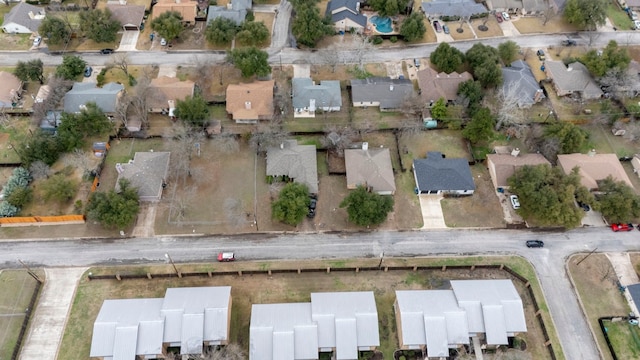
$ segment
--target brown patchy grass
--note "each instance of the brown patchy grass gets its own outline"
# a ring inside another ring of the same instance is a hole
[[[426,157],[427,152],[432,151],[438,151],[450,158],[462,158],[469,159],[470,155],[462,138],[459,131],[449,130],[433,130],[431,131],[424,131],[411,135],[403,135],[400,139],[401,152],[403,161],[406,167],[411,167],[413,159]]]
[[[477,28],[484,23],[484,19],[474,19],[470,21],[476,34],[478,38],[485,38],[503,36],[503,33],[497,21],[494,16],[489,15],[489,18],[486,23],[487,31],[482,31]]]
[[[606,342],[602,333],[599,328],[598,317],[617,315],[624,316],[629,313],[629,307],[617,287],[616,282],[615,272],[609,261],[604,254],[593,254],[585,259],[586,254],[578,254],[570,257],[568,264],[569,273],[573,280],[577,294],[581,300],[582,307],[586,314],[587,319],[595,334],[597,342],[603,351],[603,355],[605,359],[613,359],[607,348]],[[577,263],[583,259],[579,266]]]
[[[513,24],[518,30],[522,34],[545,33],[562,33],[579,31],[576,27],[566,22],[562,16],[557,15],[548,21],[546,25],[543,25],[544,19],[541,17],[519,17],[513,21]]]
[[[473,39],[474,35],[467,22],[462,23],[462,28],[463,32],[456,31],[460,28],[460,21],[451,21],[446,23],[449,28],[451,37],[455,40],[466,40]],[[440,20],[441,24],[445,24],[445,22],[441,21]],[[476,29],[476,34],[478,31]]]
[[[151,280],[100,280],[88,281],[85,277],[80,281],[64,334],[58,358],[71,360],[87,358],[90,348],[92,327],[103,301],[107,299],[151,297],[162,297],[168,287],[205,286],[232,286],[233,304],[232,308],[230,341],[248,350],[251,305],[255,303],[284,303],[310,301],[310,293],[332,291],[373,291],[375,295],[380,326],[381,351],[388,357],[398,347],[393,310],[394,290],[440,289],[446,286],[449,279],[482,279],[511,278],[506,272],[495,270],[442,270],[416,271],[377,271],[316,273],[232,276],[221,276],[197,278],[155,278]],[[267,262],[239,262],[232,264],[177,264],[182,272],[197,271],[286,269],[367,266],[378,266],[378,258],[362,259],[294,262],[287,261]],[[384,258],[384,265],[392,266],[490,264],[505,264],[531,280],[535,292],[540,296],[539,285],[531,267],[524,259],[499,257],[475,257],[448,259],[420,259]],[[542,331],[537,321],[529,294],[519,282],[513,281],[523,301],[528,331],[517,336],[526,340],[528,353],[535,359],[550,359],[544,347]],[[94,274],[135,273],[171,273],[172,269],[166,265],[153,265],[140,268],[93,268],[88,270]],[[548,326],[555,343],[555,333],[549,321]],[[538,297],[539,301],[544,309],[544,298]],[[548,311],[542,310],[543,316],[548,316]],[[563,359],[561,352],[557,358]]]
[[[474,194],[470,196],[455,198],[445,198],[441,201],[445,222],[448,227],[479,227],[504,228],[505,224],[505,220],[501,215],[496,217],[496,214],[502,214],[502,210],[487,168],[481,163],[471,166],[471,170],[476,187]]]

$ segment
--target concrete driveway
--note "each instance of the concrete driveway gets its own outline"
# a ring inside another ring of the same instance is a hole
[[[445,223],[441,205],[440,202],[444,196],[436,195],[418,194],[423,220],[423,225],[422,229],[430,229],[447,228]]]
[[[137,51],[136,46],[138,38],[141,32],[137,31],[124,31],[121,40],[120,45],[117,50],[118,51]]]
[[[301,77],[306,78],[310,77],[310,64],[293,64],[294,78],[298,78]]]

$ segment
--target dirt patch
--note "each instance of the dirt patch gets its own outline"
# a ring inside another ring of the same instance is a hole
[[[627,315],[629,311],[628,305],[618,289],[616,283],[617,279],[614,270],[606,256],[603,254],[593,254],[588,256],[588,258],[586,253],[572,256],[569,260],[568,264],[568,268],[578,294],[590,325],[593,329],[600,347],[605,350],[603,352],[604,359],[612,359],[602,333],[599,329],[598,318],[605,316]]]
[[[513,24],[521,34],[544,33],[557,33],[574,32],[579,30],[575,26],[568,23],[566,21],[562,16],[556,15],[545,24],[543,17],[521,17],[516,21],[513,22]]]
[[[476,19],[470,20],[475,33],[478,38],[487,38],[494,37],[503,36],[503,33],[501,29],[499,24],[495,18],[495,16],[489,15],[487,19]],[[478,28],[482,25],[486,25],[486,31],[483,31]],[[452,30],[455,28],[450,26]],[[452,33],[456,32],[454,30]]]
[[[477,227],[504,228],[505,224],[502,210],[487,168],[482,164],[475,164],[471,169],[476,189],[473,195],[464,197],[454,198],[445,198],[441,201],[445,222],[448,227]]]
[[[439,269],[434,271],[377,271],[286,274],[238,276],[218,276],[211,278],[177,278],[146,280],[129,280],[125,281],[105,280],[87,281],[85,277],[80,283],[60,350],[60,357],[70,360],[87,358],[89,352],[91,339],[90,335],[93,322],[104,299],[112,299],[134,297],[162,297],[168,287],[232,285],[231,342],[240,344],[243,348],[248,349],[251,304],[302,302],[310,301],[310,292],[337,291],[374,291],[380,327],[381,352],[389,359],[398,345],[393,306],[396,290],[427,289],[446,289],[450,279],[482,279],[511,278],[506,272],[490,270],[451,270],[443,271]],[[530,353],[535,359],[549,359],[548,353],[544,351],[542,332],[536,319],[531,300],[523,285],[513,281],[523,300],[528,332],[519,336],[529,345]],[[266,269],[285,268],[296,268],[303,264],[279,261],[275,262],[247,262],[235,264],[203,264],[198,266],[198,271],[230,270],[240,268]],[[316,262],[312,261],[305,262],[305,267],[333,267],[356,266],[378,266],[378,259],[356,259],[345,261]],[[141,268],[135,273],[169,273],[173,271],[168,265]],[[385,264],[394,265],[409,264],[406,259],[385,259]],[[115,271],[115,269],[90,269],[94,274]],[[411,264],[428,264],[430,260],[422,259],[418,261],[411,260]],[[182,271],[187,272],[188,265],[177,264]],[[118,268],[121,274],[125,269]]]

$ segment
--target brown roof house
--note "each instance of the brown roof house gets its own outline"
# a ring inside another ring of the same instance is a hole
[[[417,72],[419,86],[421,90],[422,99],[427,103],[432,104],[442,97],[449,102],[456,100],[459,85],[464,82],[472,79],[471,73],[465,72],[459,74],[455,72],[448,74],[443,72],[439,73],[429,67],[428,67],[423,70]]]
[[[162,13],[170,11],[177,12],[182,16],[183,23],[191,24],[195,24],[195,19],[198,12],[198,4],[196,1],[184,0],[160,0],[154,5],[152,15],[152,20],[156,18],[162,14]]]
[[[587,69],[582,63],[574,62],[567,66],[561,61],[545,61],[545,73],[548,79],[552,80],[553,84],[558,96],[576,95],[586,100],[593,99],[598,99],[603,96],[603,92],[592,77]]]
[[[116,184],[116,192],[119,188],[119,181],[123,178],[130,181],[131,186],[137,188],[140,201],[157,202],[161,200],[162,193],[165,186],[168,175],[170,156],[170,152],[151,152],[135,152],[134,159],[126,163],[116,163],[116,169],[118,173],[118,178]]]
[[[610,176],[616,181],[621,181],[634,188],[629,178],[621,164],[616,154],[596,154],[595,150],[591,150],[588,154],[582,154],[578,153],[570,154],[558,155],[558,165],[562,168],[565,173],[569,174],[574,167],[579,167],[579,173],[581,177],[581,184],[591,190],[596,190],[598,187],[597,181],[603,180]]]
[[[514,174],[516,170],[526,165],[531,166],[545,164],[551,166],[550,162],[545,157],[540,154],[535,153],[531,154],[522,154],[518,148],[512,150],[510,154],[487,154],[487,166],[495,188],[508,188],[509,186],[507,182],[508,178]]]
[[[189,80],[181,81],[178,78],[166,76],[161,76],[152,80],[151,81],[149,87],[149,95],[147,98],[147,105],[150,112],[165,112],[172,116],[177,100],[183,100],[188,96],[193,96],[194,93],[195,83]]]
[[[23,91],[23,83],[21,80],[11,73],[3,71],[0,71],[0,108],[8,108],[15,107],[20,99],[21,95]]]
[[[274,107],[273,102],[274,79],[267,81],[257,81],[246,84],[232,84],[227,87],[226,96],[226,111],[231,114],[236,123],[251,124],[255,124],[260,120],[269,120],[273,118]]]
[[[272,147],[267,150],[267,156],[266,175],[275,177],[284,175],[292,179],[296,182],[307,185],[309,192],[316,195],[318,191],[317,160],[316,159],[316,149],[315,145],[298,145],[296,140],[286,140],[277,147]]]
[[[146,9],[144,5],[130,5],[119,3],[107,3],[107,9],[111,11],[113,19],[119,21],[125,31],[129,30],[134,31],[140,30],[140,26],[143,21]]]
[[[361,149],[347,149],[344,151],[345,157],[347,180],[347,189],[354,189],[358,186],[364,186],[381,195],[393,195],[396,189],[394,176],[389,149],[387,148],[377,148],[369,149],[368,143],[364,142]]]

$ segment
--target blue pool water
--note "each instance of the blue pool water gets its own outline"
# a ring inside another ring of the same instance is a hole
[[[391,18],[387,17],[382,17],[374,16],[369,19],[371,23],[375,24],[376,31],[380,33],[390,33],[393,31]]]

